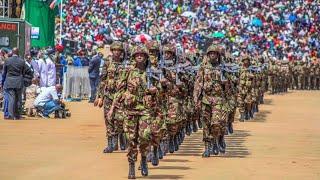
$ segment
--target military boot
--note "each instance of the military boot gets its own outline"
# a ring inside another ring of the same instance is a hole
[[[215,138],[211,141],[212,143],[212,154],[214,155],[218,155],[219,153],[219,147],[216,139]]]
[[[174,139],[174,151],[178,151],[179,149],[179,139],[177,134]]]
[[[153,153],[150,151],[147,155],[147,162],[151,162],[153,157]]]
[[[118,142],[119,136],[118,135],[114,135],[113,138],[113,149],[114,151],[118,151],[119,147],[118,146]]]
[[[240,122],[244,122],[244,121],[246,118],[245,113],[241,113],[240,116]]]
[[[103,153],[112,153],[113,151],[113,140],[112,136],[109,136],[108,138],[108,142],[107,145],[108,143],[107,147],[103,150]]]
[[[210,157],[210,152],[209,145],[210,143],[206,141],[205,142],[205,149],[202,155],[203,158]]]
[[[198,121],[198,126],[201,130],[202,128],[202,123],[199,119]]]
[[[153,149],[152,164],[154,166],[158,166],[159,162],[159,156],[158,147],[156,146],[154,146]]]
[[[164,157],[163,152],[163,147],[162,149],[163,142],[161,142],[158,148],[159,159],[163,159],[163,155]]]
[[[226,129],[224,133],[224,135],[229,135],[229,133],[227,129]]]
[[[184,141],[185,137],[186,133],[185,135],[185,129],[181,132],[182,140],[182,144]],[[190,128],[190,130],[191,130],[191,129]]]
[[[141,175],[144,176],[148,176],[148,170],[147,161],[147,157],[143,156],[141,158]]]
[[[245,116],[245,120],[249,120],[250,119],[250,115],[249,111],[246,111]]]
[[[135,174],[135,163],[134,162],[130,162],[129,165],[129,170],[128,179],[136,179]]]
[[[165,139],[163,143],[164,147],[163,155],[166,156],[167,153],[169,153],[169,141],[167,138],[166,141]]]
[[[120,149],[122,150],[122,151],[126,149],[126,138],[124,133],[123,133],[119,134]]]
[[[254,115],[254,112],[252,108],[249,112],[249,119],[253,119]]]
[[[192,129],[194,133],[198,131],[198,127],[196,121],[192,121]]]
[[[232,134],[233,134],[233,123],[231,122],[228,123],[228,128],[227,128],[229,133]]]
[[[260,98],[260,104],[264,104],[264,97],[263,94]]]
[[[224,136],[220,136],[218,142],[219,148],[219,152],[224,154],[225,153],[226,145],[225,141]]]
[[[186,135],[189,136],[191,135],[191,131],[189,121],[186,126]]]
[[[257,112],[258,112],[257,109],[257,105],[255,103],[252,108],[252,110],[253,114]]]
[[[174,141],[174,137],[170,136],[169,143],[169,148],[168,148],[170,153],[174,153],[175,148],[174,145],[175,147],[174,143],[175,145]]]

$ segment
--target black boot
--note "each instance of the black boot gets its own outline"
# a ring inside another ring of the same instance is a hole
[[[249,119],[253,119],[254,115],[254,113],[252,109],[250,112],[249,110]]]
[[[209,142],[205,141],[205,149],[202,155],[203,158],[210,157],[210,151],[209,146]]]
[[[186,135],[189,136],[191,135],[191,131],[190,124],[189,121],[186,126]]]
[[[239,121],[242,122],[244,122],[245,118],[245,113],[240,113],[240,117]]]
[[[264,104],[264,96],[262,95],[260,99],[260,104]]]
[[[163,156],[163,150],[162,145],[163,147],[163,142],[161,142],[158,148],[159,159],[163,159],[164,154]]]
[[[214,155],[218,155],[219,153],[219,147],[216,139],[213,139],[212,142],[212,154]]]
[[[178,151],[179,149],[179,144],[178,135],[176,135],[174,139],[174,151]]]
[[[119,134],[120,148],[122,151],[126,149],[126,138],[124,133],[120,133],[122,134]]]
[[[228,132],[231,134],[233,134],[233,124],[234,123],[230,122],[228,124]]]
[[[185,129],[183,129],[181,133],[181,138],[183,144],[185,137]]]
[[[159,162],[159,156],[158,147],[154,146],[153,150],[152,163],[153,166],[158,166]]]
[[[246,110],[245,116],[245,120],[249,120],[250,118],[249,112],[247,111]]]
[[[163,154],[165,157],[168,152],[169,154],[169,140],[167,139],[166,140],[165,139],[163,143],[164,149]]]
[[[170,153],[174,153],[175,148],[174,145],[174,139],[171,135],[169,141],[169,151]]]
[[[129,170],[128,179],[136,179],[135,176],[135,163],[133,162],[131,163],[129,163]]]
[[[144,155],[141,159],[141,175],[144,176],[148,176],[148,172],[147,159]]]
[[[152,161],[153,153],[150,151],[147,155],[147,162],[151,162]]]
[[[202,128],[202,123],[199,119],[198,121],[198,126],[201,130]]]
[[[256,112],[259,112],[259,107],[260,106],[256,105]]]
[[[224,136],[220,136],[219,139],[219,152],[224,154],[225,153],[226,145],[224,138]]]
[[[103,150],[103,153],[112,153],[113,151],[113,139],[110,135],[108,138],[108,142],[107,145],[108,143],[107,147]]]
[[[118,141],[119,137],[120,136],[117,135],[113,136],[113,149],[114,151],[118,151],[119,147],[118,149]]]
[[[198,131],[198,127],[196,121],[192,121],[192,128],[194,133]]]
[[[224,133],[224,135],[229,135],[228,129],[226,129]]]

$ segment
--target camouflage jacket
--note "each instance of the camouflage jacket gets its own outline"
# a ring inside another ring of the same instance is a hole
[[[113,97],[116,91],[116,84],[119,79],[122,72],[126,70],[125,69],[124,64],[119,62],[113,61],[111,57],[109,57],[105,63],[103,67],[102,72],[100,78],[100,83],[98,91],[98,96],[99,98],[106,97],[110,99],[113,99]]]
[[[199,70],[197,74],[195,83],[194,87],[194,91],[193,96],[195,104],[196,103],[200,101],[205,104],[208,105],[215,105],[219,99],[223,98],[224,94],[223,93],[223,88],[221,78],[221,73],[222,73],[218,68],[213,66],[211,63],[204,61]]]

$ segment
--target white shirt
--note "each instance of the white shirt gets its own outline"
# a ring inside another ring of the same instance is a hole
[[[55,87],[56,86],[50,86],[52,87],[48,87],[42,90],[42,91],[37,97],[35,100],[34,105],[35,107],[40,106],[44,106],[45,103],[52,100],[56,100],[60,99],[58,97],[57,91]]]

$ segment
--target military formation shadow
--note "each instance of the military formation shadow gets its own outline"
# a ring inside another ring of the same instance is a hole
[[[267,119],[268,114],[272,113],[271,112],[271,111],[264,110],[260,110],[259,112],[254,115],[254,118],[246,122],[265,122]]]

